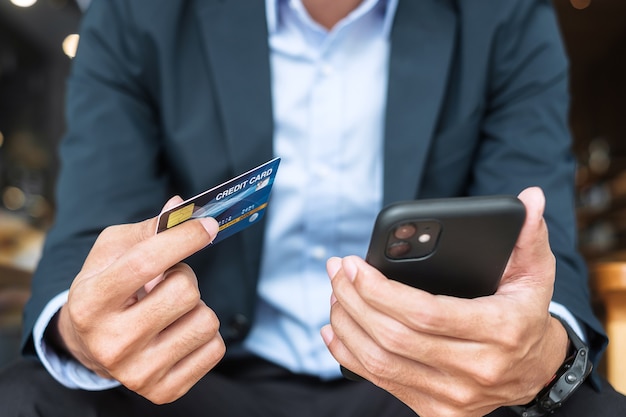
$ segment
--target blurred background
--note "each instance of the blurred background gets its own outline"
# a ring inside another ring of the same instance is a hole
[[[77,33],[82,11],[89,2],[72,0],[0,0],[0,366],[15,357],[18,351],[22,307],[29,293],[30,275],[38,260],[44,235],[54,216],[54,188],[58,165],[55,150],[64,130],[64,117],[63,113],[65,82],[78,41]]]
[[[79,39],[77,34],[82,14],[90,0],[0,0],[0,366],[17,356],[22,306],[29,294],[30,275],[37,262],[45,233],[54,216],[55,203],[53,195],[58,165],[56,149],[64,130],[63,114],[65,82]],[[621,257],[626,248],[626,82],[626,0],[553,0],[571,64],[571,85],[572,103],[570,119],[575,151],[579,162],[577,185],[580,248],[589,262],[612,257]],[[599,314],[603,307],[598,304]]]

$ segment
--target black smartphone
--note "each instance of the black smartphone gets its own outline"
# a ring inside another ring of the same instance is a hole
[[[526,214],[524,204],[514,196],[488,196],[417,200],[395,203],[384,208],[377,217],[365,260],[389,278],[432,293],[471,298],[493,294],[499,285],[500,279],[520,232]]]
[[[526,215],[525,207],[519,199],[513,196],[500,195],[494,196],[465,197],[408,201],[395,203],[383,208],[376,219],[366,257],[366,261],[390,278],[432,293],[468,298],[490,295],[495,292],[518,237]],[[364,380],[360,376],[341,366],[341,371],[346,378],[353,380]]]

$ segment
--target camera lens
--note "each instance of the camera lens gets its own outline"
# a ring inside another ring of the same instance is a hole
[[[395,229],[394,233],[394,237],[402,240],[409,239],[415,235],[417,231],[417,230],[416,226],[412,223],[406,223],[400,225]]]
[[[400,241],[389,244],[387,248],[386,253],[389,258],[395,259],[399,259],[405,256],[410,253],[411,249],[411,244],[406,241]]]

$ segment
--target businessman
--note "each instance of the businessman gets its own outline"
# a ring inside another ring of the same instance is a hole
[[[589,360],[597,363],[607,340],[591,309],[584,261],[576,251],[573,174],[574,165],[567,128],[567,64],[551,4],[545,0],[316,0],[180,0],[94,0],[84,18],[79,49],[69,81],[67,103],[68,130],[60,150],[63,165],[58,184],[56,218],[33,281],[33,293],[25,311],[24,358],[0,374],[1,400],[11,415],[110,415],[269,416],[286,415],[435,416],[596,415],[622,415],[625,401],[596,373],[587,377]],[[384,205],[398,200],[518,193],[527,210],[523,230],[495,295],[471,300],[440,297],[391,281],[363,261],[375,215]],[[218,229],[212,218],[192,220],[155,236],[155,216],[164,209],[276,156],[282,160],[265,221],[208,248]],[[563,366],[585,364],[566,389],[560,387]],[[567,394],[564,403],[546,405],[545,392]],[[342,378],[339,363],[365,379],[357,382]]]

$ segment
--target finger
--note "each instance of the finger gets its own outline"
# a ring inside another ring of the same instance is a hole
[[[437,296],[386,278],[358,257],[343,259],[344,269],[332,279],[333,294],[350,314],[368,333],[371,337],[387,349],[420,362],[435,364],[452,372],[462,372],[463,368],[454,363],[450,358],[467,358],[467,362],[477,366],[468,366],[467,372],[485,375],[498,375],[501,368],[507,365],[501,360],[510,356],[494,355],[493,347],[514,356],[523,354],[522,340],[531,331],[536,332],[542,323],[528,320],[527,300],[513,300],[508,296],[495,296],[467,299],[445,296]],[[480,370],[481,363],[490,365]],[[354,282],[348,277],[353,274]],[[500,313],[507,310],[506,316]]]
[[[452,302],[444,307],[438,306],[445,315],[441,320],[442,325],[434,325],[431,318],[425,315],[421,305],[415,302],[415,297],[404,298],[407,293],[422,292],[399,283],[399,291],[379,292],[372,297],[379,301],[384,298],[392,301],[388,304],[371,305],[358,291],[356,287],[340,270],[334,276],[331,283],[336,298],[343,308],[353,319],[379,346],[388,351],[415,361],[450,370],[461,371],[467,367],[457,365],[464,362],[462,358],[472,359],[484,355],[488,347],[487,340],[478,341],[483,331],[467,319],[468,309],[475,308],[467,300],[450,297],[444,298]],[[454,327],[450,330],[448,322],[452,308],[458,310],[457,317],[462,316],[462,321],[453,323]],[[493,339],[493,328],[484,327],[485,339]],[[482,317],[477,323],[482,326],[485,321]],[[468,330],[467,326],[473,326],[473,330]],[[397,302],[400,297],[405,301]],[[345,262],[349,266],[349,259]],[[383,278],[382,283],[388,281]]]
[[[338,362],[351,371],[369,380],[379,386],[383,379],[397,376],[398,364],[404,360],[379,347],[356,322],[341,308],[340,304],[335,304],[331,310],[331,324],[322,329],[322,336],[329,350]]]
[[[172,363],[175,363],[211,340],[219,336],[219,321],[214,312],[201,301],[199,301],[195,308],[163,330],[156,338],[159,344],[161,356],[175,355]]]
[[[180,359],[176,362],[164,364],[158,361],[152,351],[147,350],[141,360],[135,360],[119,374],[114,377],[132,391],[137,393],[157,404],[163,404],[171,402],[183,396],[189,389],[218,363],[225,354],[225,346],[219,332],[215,337]]]
[[[158,221],[158,216],[137,223],[131,224],[113,225],[106,228],[101,232],[93,247],[85,260],[83,270],[90,275],[98,273],[107,268],[112,262],[126,252],[129,248],[142,241],[154,235]],[[183,201],[179,196],[174,196],[165,204],[161,212],[173,207]]]
[[[144,298],[146,294],[150,292],[157,284],[163,280],[163,275],[160,275],[144,285],[144,287],[139,289],[137,293],[137,299],[139,300]],[[166,211],[177,206],[178,205],[183,202],[183,199],[178,195],[171,198],[164,206],[161,212],[161,214]]]
[[[77,349],[83,351],[101,368],[114,373],[116,369],[122,369],[121,365],[129,358],[135,358],[151,347],[161,332],[196,308],[200,300],[200,296],[195,275],[189,266],[180,264],[166,273],[166,280],[140,302],[126,307],[111,306],[110,302],[102,304],[84,301],[84,297],[72,304],[72,311],[79,311],[71,319],[73,329],[77,329],[82,335],[82,341]],[[154,362],[165,359],[167,355],[155,355]]]
[[[342,269],[331,281],[334,295],[342,301],[342,305],[355,317],[363,317],[367,314],[365,310],[369,308],[379,311],[415,331],[436,335],[471,340],[480,340],[481,333],[492,334],[490,319],[497,320],[502,315],[494,314],[498,309],[479,299],[472,300],[446,296],[438,296],[393,280],[388,279],[377,270],[358,257],[347,257],[342,260]]]
[[[217,234],[218,226],[216,221],[210,217],[188,221],[164,232],[139,240],[102,272],[108,279],[97,279],[95,291],[105,301],[118,305],[122,305],[143,286],[170,268],[209,244]],[[128,233],[141,233],[147,224],[126,225],[131,229]],[[121,233],[122,237],[127,233]]]
[[[351,352],[347,348],[336,335],[331,324],[324,325],[320,331],[323,340],[329,351],[338,363],[351,372],[361,377],[363,376],[359,374],[353,369],[357,369],[361,370],[361,365]]]
[[[198,309],[175,324],[173,328],[168,328],[158,339],[159,343],[158,348],[150,351],[146,360],[150,361],[154,374],[143,376],[142,381],[154,381],[149,386],[140,390],[134,390],[157,404],[169,403],[181,397],[199,380],[218,364],[225,354],[225,344],[218,330],[219,322],[214,314],[202,302]],[[197,320],[201,316],[215,319],[204,329],[204,334],[196,333],[189,333],[190,327],[202,328],[201,322],[207,320]],[[165,358],[164,362],[155,364],[154,358]],[[180,344],[181,339],[189,342]]]
[[[164,206],[161,211],[161,213],[162,213],[178,205],[183,202],[183,200],[180,196],[176,195],[169,199]]]
[[[185,357],[174,366],[169,371],[160,381],[157,387],[159,391],[152,396],[151,400],[158,404],[169,403],[181,397],[203,377],[215,367],[223,357],[225,353],[225,345],[223,340],[219,334],[209,342],[201,346],[193,352]]]
[[[445,383],[444,373],[426,364],[412,361],[404,357],[389,352],[377,345],[343,309],[342,305],[338,303],[331,310],[331,324],[324,327],[321,332],[326,345],[334,358],[346,368],[401,398],[404,387],[411,387],[412,391],[425,393],[431,401],[442,397],[443,390],[449,383]]]
[[[494,409],[488,404],[497,404],[501,397],[496,387],[490,387],[490,394],[486,396],[483,388],[466,372],[456,372],[434,365],[429,361],[422,362],[414,361],[381,348],[343,311],[343,306],[336,302],[331,311],[331,324],[322,328],[322,336],[331,354],[348,369],[386,390],[408,404],[417,412],[424,412],[430,415],[440,415],[443,410],[456,410],[457,415],[463,410],[462,415],[485,415],[475,410],[484,409],[488,411]]]
[[[126,352],[133,363],[141,363],[145,370],[138,370],[134,367],[122,368],[124,373],[117,376],[122,380],[127,382],[136,379],[137,381],[155,379],[161,379],[170,369],[187,356],[215,338],[222,338],[219,334],[219,322],[214,312],[207,307],[203,302],[199,301],[192,310],[177,319],[169,326],[161,331],[139,336],[140,330],[135,331],[135,336],[140,340],[146,340],[146,343],[134,352],[130,352],[128,348]]]
[[[134,329],[132,337],[152,339],[165,329],[193,310],[200,301],[200,293],[195,273],[187,264],[179,263],[165,272],[163,281],[139,302],[132,305],[118,312],[121,321],[134,324]]]

